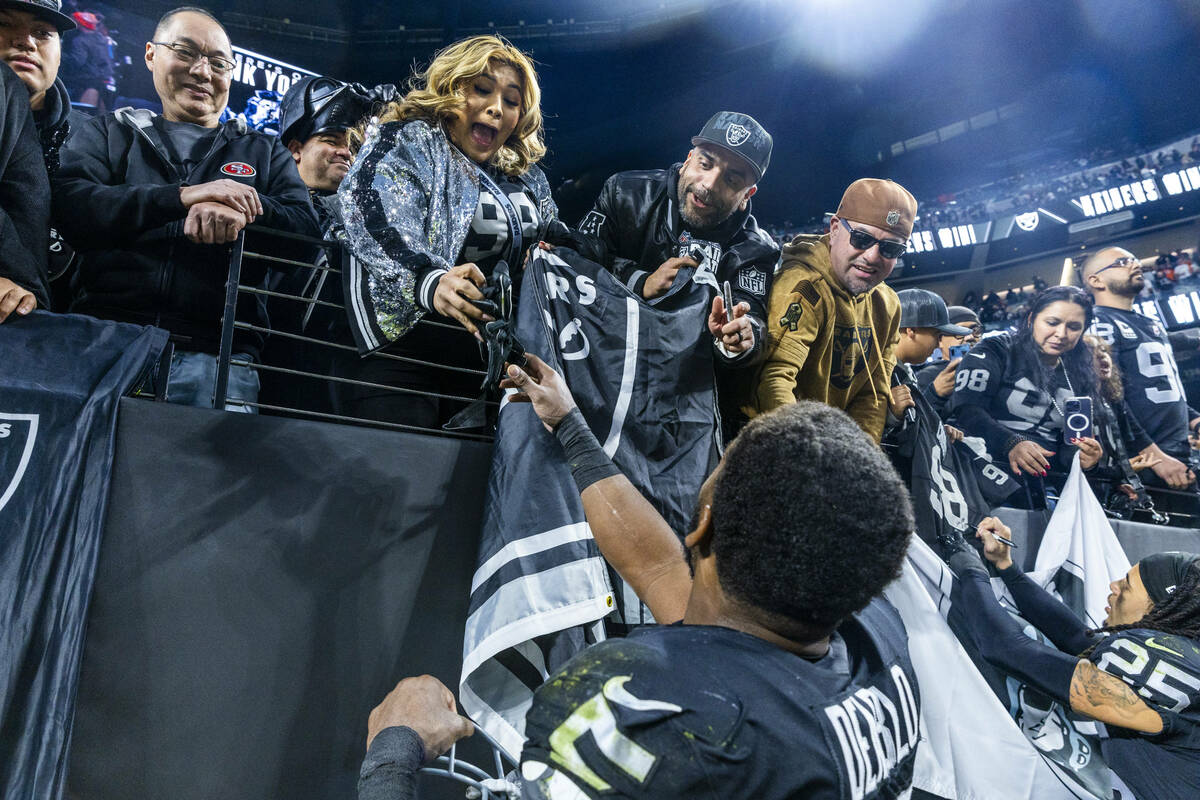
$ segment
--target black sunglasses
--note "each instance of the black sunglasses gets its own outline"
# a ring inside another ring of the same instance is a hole
[[[844,219],[839,218],[839,221],[849,234],[850,244],[855,249],[865,251],[878,244],[880,253],[885,259],[894,259],[900,257],[906,251],[907,242],[876,238],[865,232],[851,227]]]

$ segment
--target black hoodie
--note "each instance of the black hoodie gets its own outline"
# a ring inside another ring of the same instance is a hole
[[[6,63],[0,66],[0,232],[0,276],[35,294],[39,308],[49,307],[47,261],[50,202],[49,184],[42,160],[38,158],[40,148],[30,109],[28,89]]]
[[[60,78],[56,78],[54,84],[47,90],[43,109],[32,111],[41,145],[48,175],[53,176],[59,167],[59,152],[69,135],[75,118],[81,121],[86,118],[72,110],[69,94]]]

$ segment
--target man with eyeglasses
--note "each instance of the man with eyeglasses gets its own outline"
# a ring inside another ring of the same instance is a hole
[[[176,349],[168,382],[168,400],[189,405],[212,406],[231,244],[249,223],[294,233],[319,236],[316,217],[290,152],[276,136],[249,130],[237,119],[221,124],[235,63],[229,39],[222,25],[204,9],[183,6],[162,16],[144,55],[164,111],[160,116],[146,110],[123,109],[93,119],[81,127],[62,151],[60,169],[54,181],[54,218],[61,233],[81,256],[71,310],[103,318],[163,327],[170,332]],[[229,378],[229,410],[252,410],[258,394],[258,377],[250,367],[233,366]],[[255,359],[262,340],[258,334],[238,330],[233,344],[237,362]],[[241,296],[236,318],[267,328],[265,309],[250,295]],[[252,285],[264,282],[266,269],[262,261],[247,260],[241,282]],[[272,238],[264,246],[279,247]]]
[[[1189,406],[1169,340],[1162,324],[1133,310],[1133,301],[1145,284],[1141,263],[1131,252],[1118,247],[1107,247],[1087,257],[1080,271],[1081,281],[1096,303],[1091,332],[1110,344],[1120,371],[1126,404],[1155,444],[1143,452],[1151,455],[1152,469],[1159,482],[1175,489],[1185,489],[1196,480],[1188,466],[1191,451],[1187,431],[1200,423],[1200,414]]]
[[[816,400],[846,411],[877,443],[882,437],[890,396],[890,381],[895,362],[893,349],[899,333],[900,305],[895,292],[883,283],[906,248],[918,207],[912,194],[893,181],[867,178],[855,181],[847,188],[825,236],[799,235],[783,248],[782,264],[771,291],[767,318],[771,352],[758,374],[753,404],[744,409],[749,416],[757,416],[800,399]]]

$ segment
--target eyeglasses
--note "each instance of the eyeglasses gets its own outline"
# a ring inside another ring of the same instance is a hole
[[[151,41],[152,45],[163,46],[171,50],[179,60],[190,67],[194,65],[202,58],[207,61],[211,70],[218,75],[226,75],[233,71],[236,65],[233,61],[224,57],[200,51],[193,47],[183,44],[160,42]]]
[[[1129,268],[1140,264],[1140,260],[1134,257],[1128,256],[1119,259],[1111,264],[1104,267],[1092,274],[1097,275],[1106,270],[1120,267]]]
[[[855,249],[865,251],[878,244],[880,253],[885,259],[894,259],[900,257],[907,250],[907,243],[885,239],[878,239],[863,231],[853,228],[843,219],[839,218],[839,221],[849,234],[850,244]]]

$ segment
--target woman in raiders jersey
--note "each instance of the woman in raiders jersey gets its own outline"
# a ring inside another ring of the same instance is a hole
[[[1137,800],[1190,799],[1200,796],[1200,555],[1179,552],[1159,553],[1143,558],[1110,587],[1105,626],[1091,631],[1062,603],[1021,572],[1011,561],[1010,548],[996,537],[1008,537],[1009,529],[993,517],[982,522],[976,535],[984,544],[984,556],[996,567],[1025,619],[1048,637],[1054,648],[1031,639],[998,603],[978,554],[962,540],[941,543],[949,553],[948,563],[961,580],[962,603],[973,639],[987,661],[1075,711],[1106,724],[1100,748],[1118,788],[1128,788]]]
[[[358,148],[353,166],[338,190],[346,240],[354,259],[345,275],[347,308],[360,353],[382,348],[405,359],[364,359],[370,374],[353,376],[360,381],[461,397],[478,393],[482,375],[481,330],[493,318],[478,307],[489,276],[502,259],[509,265],[516,287],[526,251],[558,215],[545,176],[535,165],[545,152],[538,80],[531,60],[499,36],[475,36],[445,47],[410,83],[411,90],[350,136]],[[354,385],[337,405],[346,414],[433,428],[448,415],[436,396]]]
[[[1042,292],[1031,301],[1030,310],[1017,331],[983,339],[960,363],[950,404],[952,423],[970,436],[982,436],[993,458],[1005,457],[1014,474],[1026,476],[1027,485],[1037,489],[1050,472],[1068,473],[1076,447],[1080,453],[1081,467],[1088,469],[1096,465],[1103,451],[1097,439],[1082,437],[1063,442],[1064,417],[1063,405],[1069,396],[1095,397],[1097,384],[1090,348],[1080,338],[1092,319],[1092,300],[1086,293],[1073,287],[1055,287]]]

